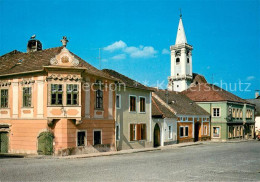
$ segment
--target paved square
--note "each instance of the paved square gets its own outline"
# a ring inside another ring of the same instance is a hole
[[[210,142],[202,145],[191,146],[164,150],[160,151],[137,153],[122,155],[81,159],[30,159],[26,158],[20,159],[0,159],[0,181],[176,181],[174,180],[183,181],[237,181],[260,181],[260,142],[256,141],[248,141],[250,142],[232,143],[214,143]]]

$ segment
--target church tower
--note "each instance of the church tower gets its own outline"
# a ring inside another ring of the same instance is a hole
[[[187,89],[190,85],[192,82],[193,77],[192,68],[192,53],[193,47],[187,43],[187,41],[186,37],[182,20],[182,15],[180,15],[180,18],[178,27],[176,40],[175,45],[171,46],[170,45],[171,57],[171,76],[168,77],[168,90],[172,91],[176,91],[180,92]]]

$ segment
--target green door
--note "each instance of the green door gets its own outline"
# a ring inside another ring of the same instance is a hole
[[[0,135],[0,153],[8,153],[8,133],[4,132],[1,132]]]
[[[40,134],[38,138],[38,154],[43,155],[52,155],[53,153],[53,138],[54,138],[52,133],[48,132],[44,132]]]

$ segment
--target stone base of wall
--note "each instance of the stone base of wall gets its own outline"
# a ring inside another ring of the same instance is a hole
[[[149,148],[153,147],[153,143],[151,142],[143,141],[139,141],[127,142],[117,141],[116,144],[117,147],[116,147],[118,151],[121,150],[136,149]]]
[[[190,139],[186,139],[178,140],[177,143],[191,142],[194,142],[194,138],[188,138]]]
[[[115,151],[115,149],[112,145],[108,144],[99,144],[101,145],[89,146],[83,147],[79,147],[63,149],[59,150],[55,152],[55,155],[59,156],[76,155],[82,154],[95,153],[104,152]]]
[[[168,145],[177,144],[177,141],[167,141],[169,142],[164,142],[164,146]]]
[[[205,141],[210,140],[210,136],[207,136],[203,137],[199,137],[199,141]]]

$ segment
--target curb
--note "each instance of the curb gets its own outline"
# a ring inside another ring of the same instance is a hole
[[[70,155],[72,156],[66,156],[56,157],[59,159],[72,159],[83,158],[87,158],[98,157],[107,156],[122,155],[136,153],[147,152],[158,151],[162,149],[160,148],[154,148],[152,149],[137,150],[135,151],[125,151],[121,152],[121,151],[111,153],[107,153],[103,152],[105,153],[88,154],[84,154],[76,156]]]

